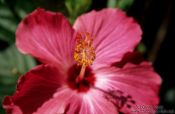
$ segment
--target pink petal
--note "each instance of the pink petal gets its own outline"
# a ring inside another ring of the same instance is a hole
[[[126,16],[126,14],[122,11],[118,9],[104,9],[100,11],[93,11],[89,13],[83,15],[79,17],[76,21],[74,25],[74,27],[77,31],[90,33],[94,39],[93,45],[94,45],[96,52],[96,59],[93,63],[105,63],[109,64],[113,62],[120,61],[123,55],[127,52],[133,51],[135,47],[139,42],[140,41],[142,32],[139,25],[135,22],[133,18],[130,18]]]
[[[114,107],[114,106],[111,102],[107,101],[104,97],[104,93],[100,93],[102,92],[95,90],[97,89],[94,89],[90,90],[87,94],[83,96],[83,101],[81,106],[80,113],[78,114],[118,114],[116,107]]]
[[[18,83],[17,89],[15,94],[11,97],[6,97],[4,101],[3,106],[6,110],[8,112],[14,112],[9,114],[16,114],[15,111],[21,112],[24,114],[30,114],[36,111],[43,103],[52,98],[54,93],[56,92],[58,88],[60,88],[63,83],[64,79],[64,78],[56,67],[48,65],[41,65],[34,68],[34,69],[30,71],[22,77],[20,79]]]
[[[123,67],[125,68],[116,70],[116,68],[108,68],[102,69],[98,71],[96,87],[101,89],[111,94],[116,94],[120,95],[121,100],[117,99],[121,105],[122,99],[125,99],[122,101],[128,100],[124,104],[119,110],[122,112],[131,114],[133,114],[137,113],[132,111],[142,111],[142,109],[138,109],[138,107],[144,106],[148,108],[146,110],[150,112],[151,114],[155,113],[156,109],[155,107],[158,105],[159,101],[158,93],[160,88],[161,80],[161,79],[158,74],[156,74],[150,64],[151,63],[144,62],[139,65],[128,64]],[[116,99],[110,99],[114,101]]]
[[[59,89],[53,97],[53,98],[44,103],[34,114],[65,114],[63,113],[68,114],[77,114],[77,109],[79,109],[81,101],[81,97],[76,94],[78,93],[73,92],[73,91],[66,87],[64,89],[64,87],[60,89]]]
[[[63,15],[59,13],[54,13],[41,9],[37,9],[26,17],[20,24],[17,29],[16,36],[16,44],[19,50],[24,53],[30,54],[39,59],[43,62],[46,63],[53,63],[59,65],[65,65],[61,67],[64,67],[69,66],[72,62],[73,60],[72,51],[74,47],[74,38],[73,36],[74,32],[69,23]]]
[[[105,99],[104,100],[103,93],[102,93],[94,89],[90,91],[87,93],[78,93],[69,89],[70,88],[64,88],[62,89],[57,91],[53,98],[46,102],[39,108],[35,114],[64,114],[62,113],[69,114],[106,114],[110,112],[110,114],[117,114],[117,111],[113,104]]]

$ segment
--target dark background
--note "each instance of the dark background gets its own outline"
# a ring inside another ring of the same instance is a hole
[[[174,43],[175,35],[175,14],[174,10],[175,8],[173,0],[135,0],[133,3],[127,10],[128,15],[132,16],[138,21],[142,28],[143,32],[142,45],[142,49],[144,46],[144,50],[143,55],[145,59],[152,61],[155,69],[160,75],[162,77],[163,81],[160,92],[160,106],[163,106],[165,110],[170,110],[174,109],[175,111],[175,54],[175,41]],[[94,9],[99,10],[106,7],[107,1],[108,0],[93,0],[92,4],[88,10],[90,10]],[[9,47],[10,43],[6,41],[2,40],[0,40],[0,49],[2,52]],[[8,4],[7,8],[8,7],[11,8],[12,12],[14,9],[13,2],[9,0],[7,0]],[[13,12],[16,20],[17,25],[21,19],[16,12]],[[63,3],[60,3],[60,1],[53,0],[51,5],[55,6],[54,4],[59,2],[60,6],[56,6],[58,7],[62,7]],[[32,8],[27,9],[27,12],[31,12],[38,4],[37,2]],[[42,8],[42,6],[49,9],[47,5],[41,5]],[[62,12],[68,12],[63,10],[62,10]],[[0,33],[2,29],[0,27]],[[14,37],[13,33],[11,37]],[[13,94],[13,91],[9,92]]]
[[[175,46],[174,42],[175,36],[175,24],[174,5],[173,0],[136,0],[129,12],[129,14],[133,15],[140,23],[142,27],[143,31],[143,40],[142,40],[145,45],[147,50],[145,54],[145,58],[146,58],[153,62],[154,67],[156,71],[160,74],[163,80],[163,82],[160,93],[161,100],[160,105],[164,106],[165,110],[171,109],[175,109],[175,65],[174,67],[175,59]],[[165,98],[169,96],[173,98]]]

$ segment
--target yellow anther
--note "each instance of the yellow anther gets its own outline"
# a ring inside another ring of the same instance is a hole
[[[92,42],[93,40],[89,33],[85,33],[84,38],[81,34],[77,34],[76,41],[77,39],[76,46],[74,52],[74,60],[79,64],[77,65],[81,65],[85,64],[85,66],[91,65],[93,62],[96,56],[94,48],[92,45]]]

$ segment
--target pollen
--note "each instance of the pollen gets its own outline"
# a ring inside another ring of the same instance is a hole
[[[88,33],[80,34],[79,32],[76,36],[76,45],[74,51],[74,59],[77,63],[79,65],[84,66],[88,66],[92,64],[96,57],[95,49],[94,48],[92,44],[93,40],[92,36]]]

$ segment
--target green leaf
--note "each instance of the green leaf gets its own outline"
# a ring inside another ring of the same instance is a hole
[[[18,22],[17,21],[13,14],[10,10],[6,4],[0,4],[0,31],[1,29],[0,34],[0,39],[9,43],[10,44],[14,43],[15,39],[15,32],[17,25]]]
[[[26,1],[22,0],[17,0],[14,7],[17,13],[21,19],[23,18],[29,13],[36,9],[37,7],[36,3],[32,0],[24,0]]]
[[[14,45],[10,47],[5,51],[1,53],[0,54],[0,83],[7,84],[11,84],[15,83],[17,78],[21,75],[28,71],[31,68],[36,65],[36,64],[35,60],[31,57],[29,56],[23,55],[20,53],[18,51]]]
[[[65,4],[65,0],[17,0],[15,7],[16,10],[21,18],[25,18],[23,17],[37,8],[43,8],[47,10],[53,11],[57,11],[61,12],[65,15],[67,16],[68,14]]]
[[[86,11],[87,11],[90,6],[92,1],[90,0],[66,0],[65,3],[66,6],[69,13],[69,18],[72,24],[77,17],[78,16],[82,13]]]
[[[4,0],[0,0],[0,3],[4,3]]]
[[[8,43],[9,44],[10,44],[14,43],[15,39],[15,35],[14,32],[12,32],[5,28],[1,26],[0,27],[0,31],[1,29],[0,34],[0,39]]]
[[[137,51],[144,54],[147,50],[146,51],[146,46],[142,43],[140,43],[137,47]]]
[[[170,103],[172,104],[175,103],[175,88],[172,88],[167,91],[165,94],[165,100],[166,100],[166,102]],[[175,105],[175,104],[174,105]]]
[[[131,6],[134,2],[134,0],[108,0],[107,6],[110,7],[114,8],[117,7],[123,10],[127,11]]]
[[[108,0],[107,5],[108,7],[115,8],[117,4],[117,1],[119,0]]]

